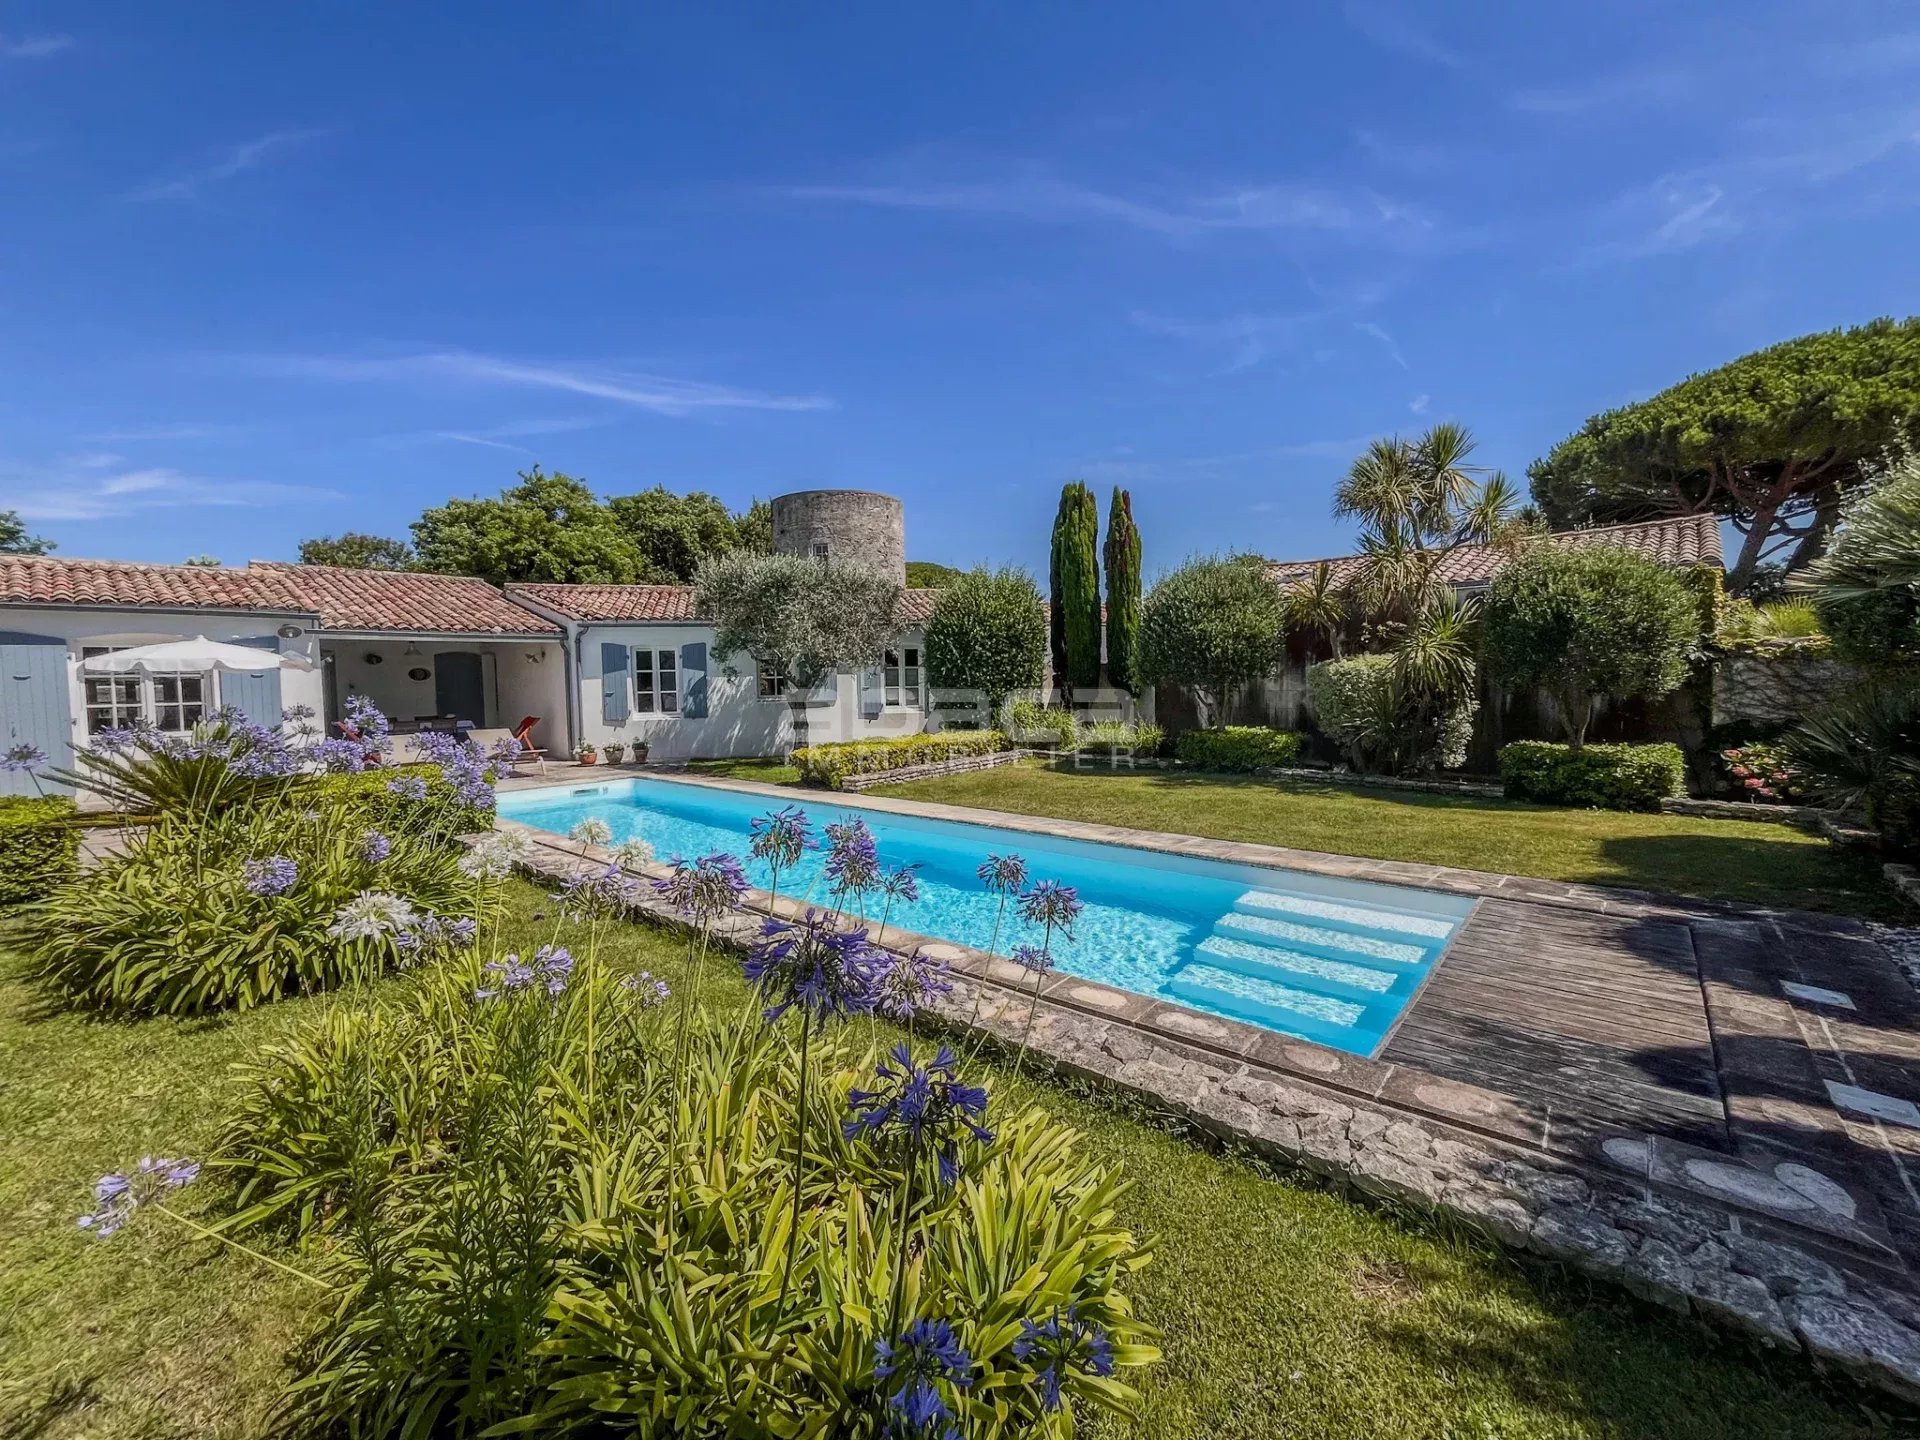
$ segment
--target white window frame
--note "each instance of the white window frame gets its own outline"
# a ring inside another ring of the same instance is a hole
[[[903,646],[884,651],[882,668],[883,704],[887,708],[921,709],[925,695],[923,646]]]
[[[83,667],[88,660],[134,647],[127,644],[84,645],[81,652],[83,713],[87,736],[91,737],[110,727],[124,727],[136,720],[143,720],[166,734],[187,734],[210,713],[211,674],[204,672],[176,672],[160,674],[87,675]],[[197,688],[197,698],[187,698],[189,686]],[[104,693],[106,700],[95,699],[96,693]]]
[[[634,714],[639,715],[680,715],[682,694],[677,649],[672,647],[635,647],[632,653],[634,694]]]
[[[765,701],[786,703],[790,682],[784,671],[771,671],[756,661],[756,698]]]

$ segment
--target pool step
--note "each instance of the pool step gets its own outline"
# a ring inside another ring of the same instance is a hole
[[[1386,1017],[1368,1006],[1197,962],[1185,966],[1167,982],[1167,992],[1176,999],[1352,1053],[1369,1054],[1377,1043]]]
[[[1394,941],[1434,944],[1445,941],[1460,922],[1444,916],[1400,913],[1362,904],[1291,894],[1277,890],[1253,889],[1242,894],[1234,903],[1234,912],[1245,915],[1302,922],[1326,929]]]
[[[1397,997],[1410,990],[1416,977],[1395,967],[1358,964],[1276,946],[1216,935],[1195,946],[1193,963],[1306,992],[1366,1004]]]
[[[1398,968],[1417,967],[1431,954],[1428,945],[1402,940],[1392,940],[1261,914],[1233,911],[1220,918],[1215,925],[1215,935],[1266,945],[1273,945],[1331,959]]]

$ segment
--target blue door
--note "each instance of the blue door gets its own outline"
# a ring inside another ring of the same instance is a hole
[[[54,638],[0,632],[0,749],[24,743],[34,745],[48,756],[49,765],[66,768],[73,764],[67,644]],[[0,795],[39,794],[33,778],[23,773],[0,773]],[[65,790],[41,779],[40,784],[48,793]]]

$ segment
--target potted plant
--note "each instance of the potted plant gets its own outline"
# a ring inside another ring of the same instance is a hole
[[[632,763],[636,765],[643,765],[647,762],[649,751],[649,743],[643,740],[633,742],[631,747]]]
[[[627,748],[623,742],[613,741],[607,743],[604,748],[604,752],[608,765],[618,765],[623,762]]]
[[[579,764],[589,766],[598,764],[598,755],[597,748],[590,742],[579,746],[576,751],[576,758]]]

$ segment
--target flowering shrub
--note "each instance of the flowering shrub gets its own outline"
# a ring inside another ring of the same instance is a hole
[[[62,797],[0,797],[0,907],[37,899],[70,880],[76,872],[79,838],[73,801]]]
[[[837,789],[848,775],[871,774],[952,759],[999,753],[1009,747],[1006,737],[998,731],[949,731],[940,733],[803,746],[793,751],[792,760],[806,782]]]
[[[1727,766],[1736,797],[1770,803],[1802,803],[1809,798],[1810,788],[1806,774],[1791,761],[1784,746],[1762,742],[1720,751],[1720,756]]]
[[[472,938],[469,922],[491,903],[491,889],[461,872],[458,855],[434,835],[432,816],[375,830],[365,803],[337,798],[306,805],[297,791],[280,799],[212,812],[166,814],[128,851],[105,861],[80,883],[58,890],[29,916],[28,929],[37,968],[52,985],[79,1003],[102,1009],[182,1014],[259,1005],[292,994],[328,988],[422,960]]]
[[[836,1435],[1070,1436],[1074,1409],[1126,1413],[1137,1398],[1117,1373],[1157,1358],[1121,1287],[1148,1255],[1113,1216],[1122,1183],[1081,1156],[1076,1136],[1035,1109],[1003,1117],[948,1053],[875,1050],[815,1025],[805,1086],[792,1017],[751,1034],[732,1016],[676,1033],[650,982],[630,986],[581,960],[557,987],[532,977],[510,990],[476,958],[421,973],[396,995],[331,1012],[304,1033],[270,1047],[250,1069],[216,1163],[239,1185],[240,1222],[329,1235],[307,1251],[338,1298],[323,1314],[289,1403],[296,1428],[354,1433],[476,1433],[614,1429],[680,1436]],[[808,976],[788,953],[768,994],[805,1006]],[[562,1118],[593,1087],[601,1098],[591,1127]]]

